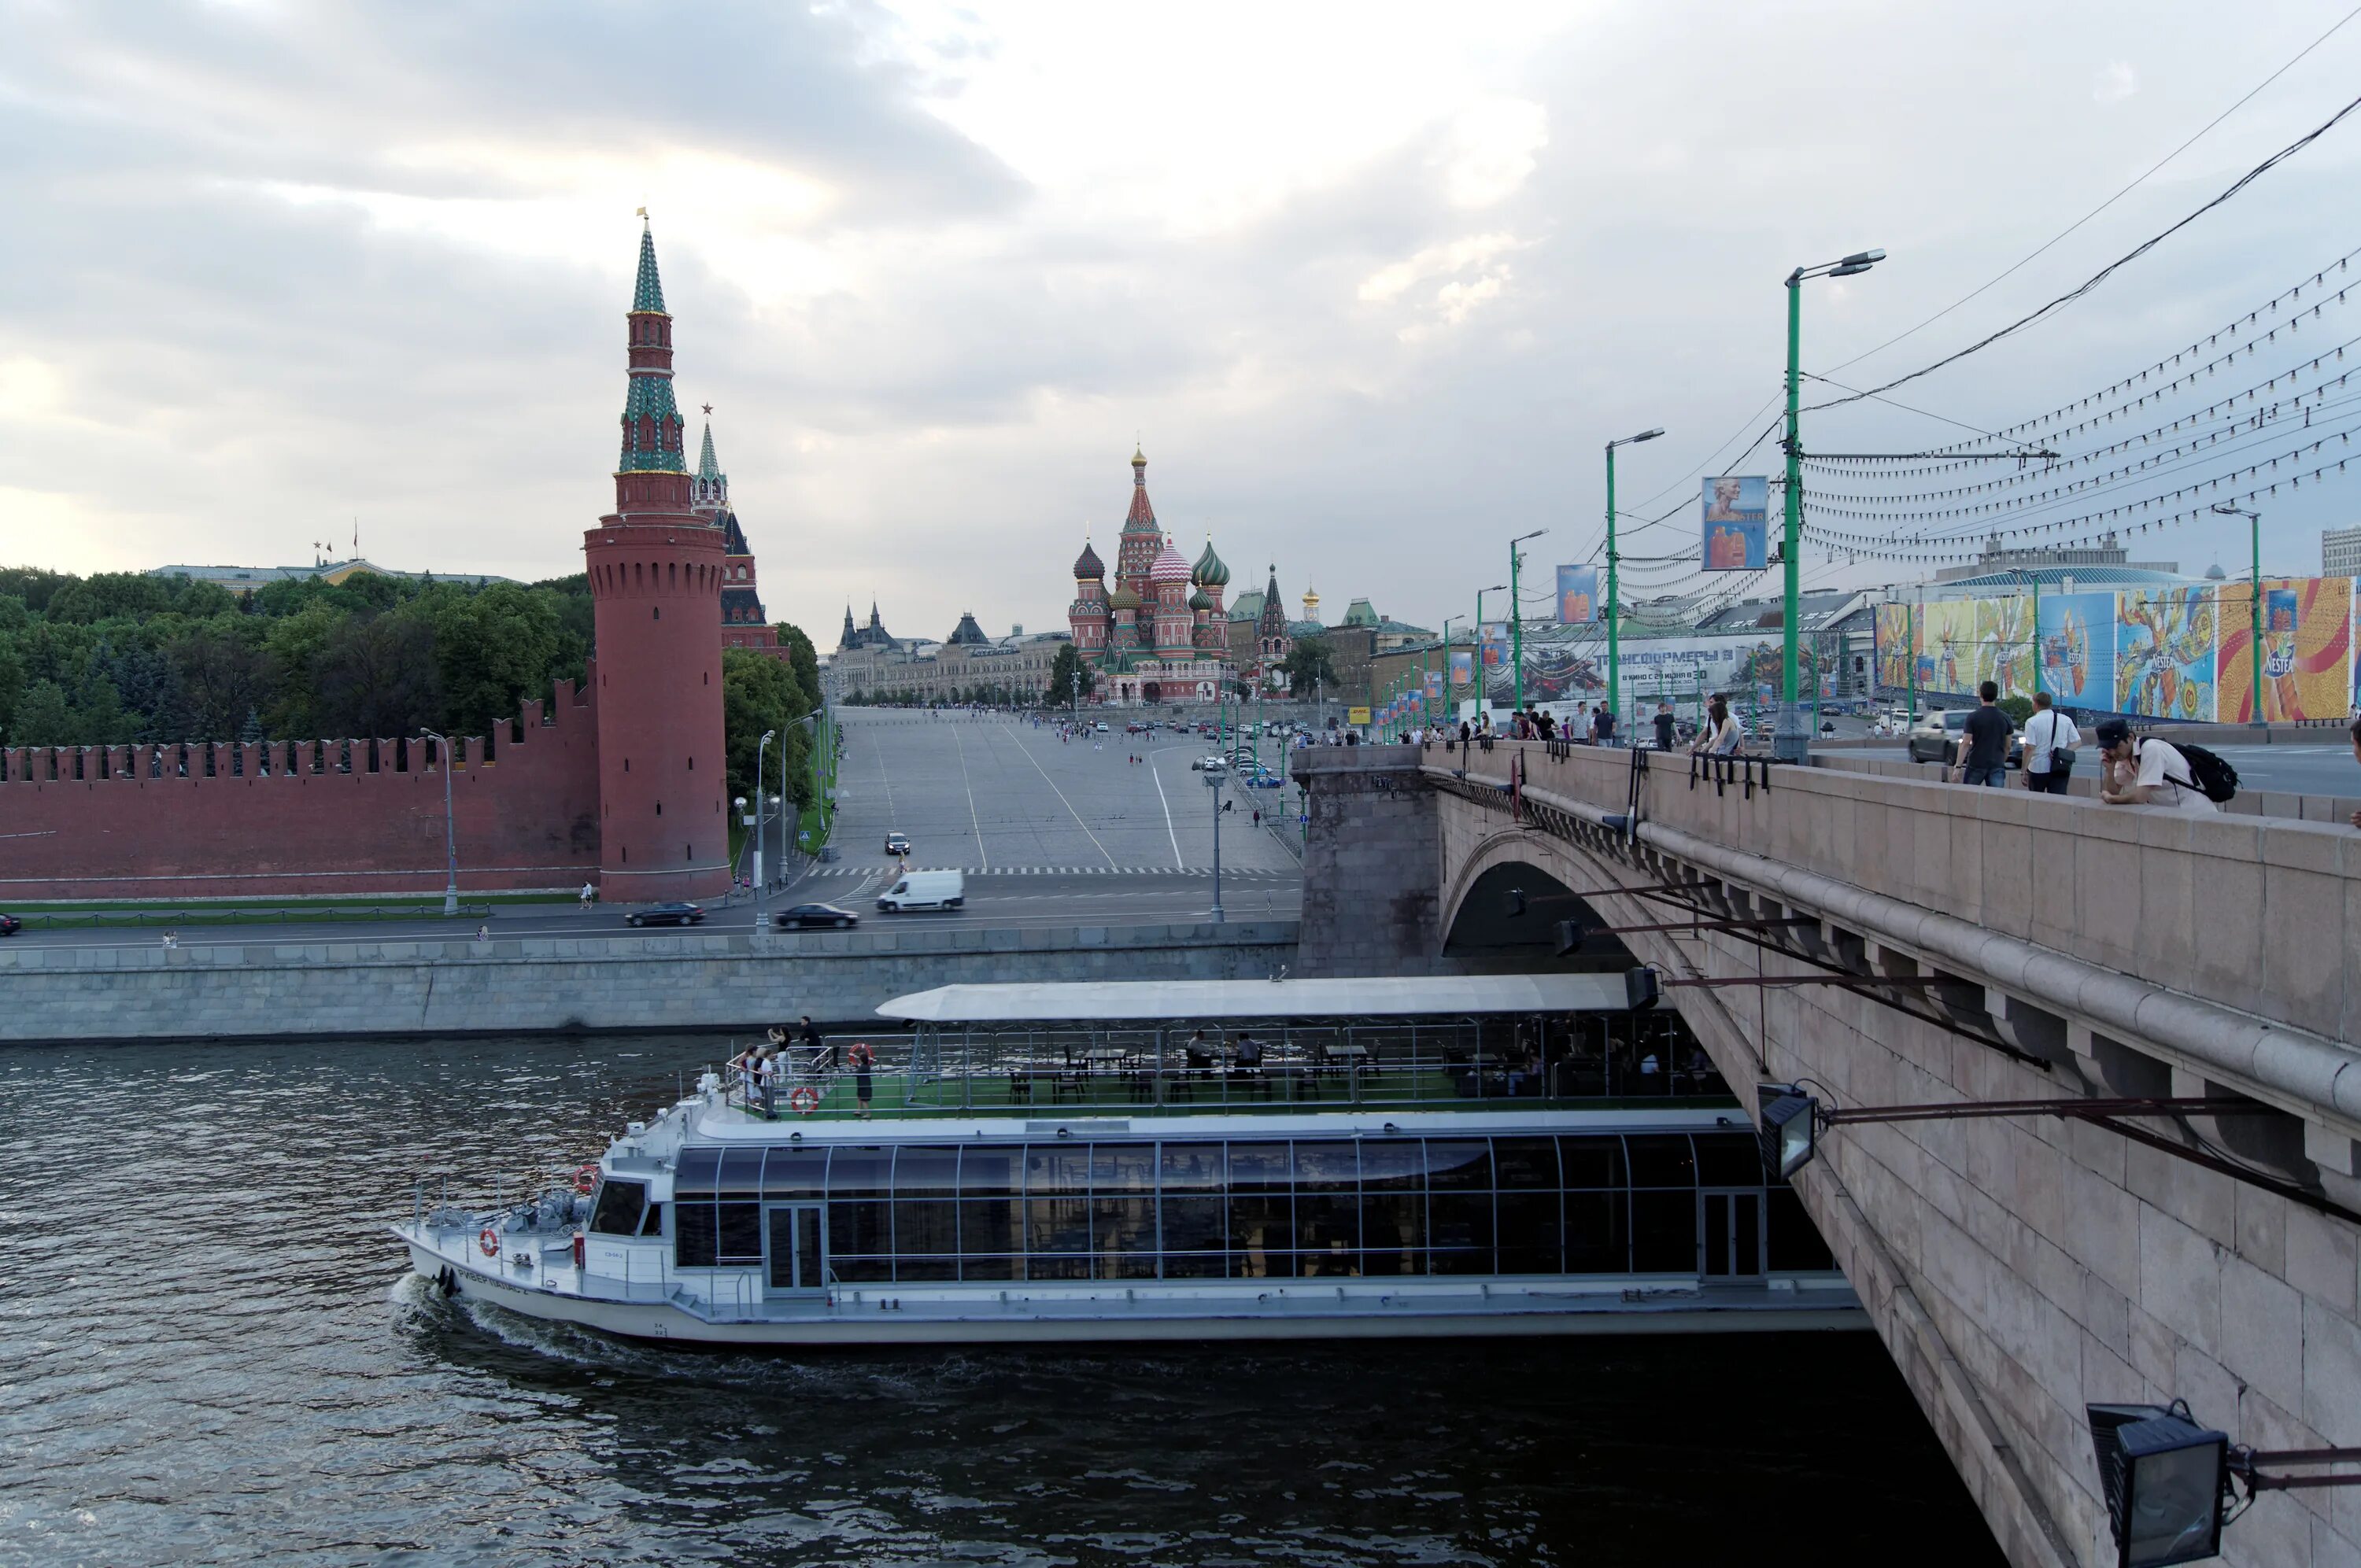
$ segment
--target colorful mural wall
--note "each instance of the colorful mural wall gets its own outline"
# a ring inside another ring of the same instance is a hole
[[[2004,695],[2032,695],[2037,659],[2040,688],[2069,707],[2189,721],[2242,723],[2255,721],[2253,600],[2247,583],[2227,583],[2042,596],[2037,609],[2031,596],[1934,602],[1916,608],[1916,685],[1938,696],[1971,694],[1984,679],[1997,682]],[[2348,576],[2262,581],[2262,720],[2336,719],[2361,707],[2361,581]],[[1874,614],[1878,685],[1890,692],[1910,685],[1912,606],[1881,606]]]
[[[2215,617],[2212,588],[2187,587],[2128,591],[2117,595],[2115,668],[2113,707],[2115,711],[2194,721],[2214,720]]]
[[[2039,604],[2038,659],[2042,687],[2065,707],[2113,707],[2117,596],[2112,593],[2044,594]]]
[[[2345,577],[2262,580],[2262,719],[2268,721],[2345,717],[2353,688],[2353,579]],[[2253,615],[2250,585],[2224,583],[2219,593],[2219,716],[2223,722],[2254,722]]]

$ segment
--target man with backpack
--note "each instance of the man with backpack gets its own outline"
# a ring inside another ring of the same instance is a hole
[[[2028,791],[2065,795],[2074,759],[2073,749],[2081,743],[2080,734],[2073,723],[2054,707],[2050,694],[2041,691],[2033,699],[2036,710],[2025,726],[2024,773]]]
[[[2113,718],[2100,722],[2095,731],[2103,762],[2099,799],[2112,805],[2158,805],[2199,814],[2218,814],[2220,802],[2235,793],[2235,774],[2212,752],[2194,746],[2184,749],[2154,738],[2133,736],[2125,720]]]

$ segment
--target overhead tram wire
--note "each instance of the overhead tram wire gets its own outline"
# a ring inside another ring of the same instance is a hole
[[[1808,406],[1804,411],[1817,411],[1878,396],[1955,364],[2036,323],[2098,288],[2119,269],[2144,256],[2202,216],[2225,203],[2273,169],[2313,143],[2361,107],[2361,96],[2348,102],[2322,124],[2262,161],[2207,202],[2098,270],[2079,286],[2053,299],[2014,322],[1941,358],[1861,392]]]
[[[2262,326],[2266,313],[2276,316],[2284,304],[2299,305],[2285,320],[2263,328],[2262,343],[2275,341],[2278,332],[2300,330],[2301,295],[2308,287],[2324,294],[2328,288],[2336,288],[2335,304],[2345,303],[2352,284],[2331,284],[2330,274],[2346,274],[2361,248],[2356,247],[2191,345],[2081,398],[1994,432],[1993,439],[2015,440],[2067,415],[2105,406],[2119,396],[2169,370],[2178,372],[2170,381],[2153,386],[2110,413],[2096,413],[2070,426],[2042,432],[2042,440],[2066,439],[2103,424],[2123,411],[2162,400],[2179,388],[2231,363],[2242,353],[2251,356],[2257,345],[2254,339],[2183,371],[2180,366],[2219,342]],[[1884,470],[1898,477],[1956,471],[1968,466],[1964,461],[1949,460],[1917,468]],[[1940,457],[1969,453],[1987,443],[1974,439],[1935,449]],[[2316,298],[2309,313],[2316,320],[2330,302]],[[1814,460],[1825,463],[1839,460],[1822,456]]]
[[[1912,336],[1983,294],[2056,246],[2158,173],[2360,15],[2361,6],[2356,6],[2158,161],[2059,233],[1981,286],[1904,332],[1830,368],[1840,371]]]

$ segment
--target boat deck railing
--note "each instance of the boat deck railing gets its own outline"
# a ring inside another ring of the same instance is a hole
[[[1493,1111],[1539,1103],[1599,1106],[1728,1102],[1730,1091],[1699,1052],[1676,1064],[1669,1046],[1630,1041],[1565,1042],[1505,1056],[1473,1036],[1441,1028],[1415,1031],[1305,1031],[1204,1044],[1170,1031],[1023,1031],[963,1041],[917,1038],[906,1061],[880,1062],[865,1073],[846,1068],[837,1047],[787,1050],[766,1091],[741,1073],[724,1073],[729,1101],[752,1113],[783,1118],[994,1113],[1022,1115],[1074,1110],[1146,1114],[1246,1113],[1310,1108],[1405,1107]]]

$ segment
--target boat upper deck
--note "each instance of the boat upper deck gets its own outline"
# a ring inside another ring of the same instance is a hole
[[[1252,1114],[1393,1109],[1450,1112],[1551,1109],[1729,1107],[1731,1092],[1675,1013],[1630,1011],[1620,975],[1573,973],[1541,976],[950,986],[895,999],[877,1009],[887,1029],[781,1047],[763,1075],[740,1058],[724,1076],[730,1101],[755,1117],[794,1119]]]

